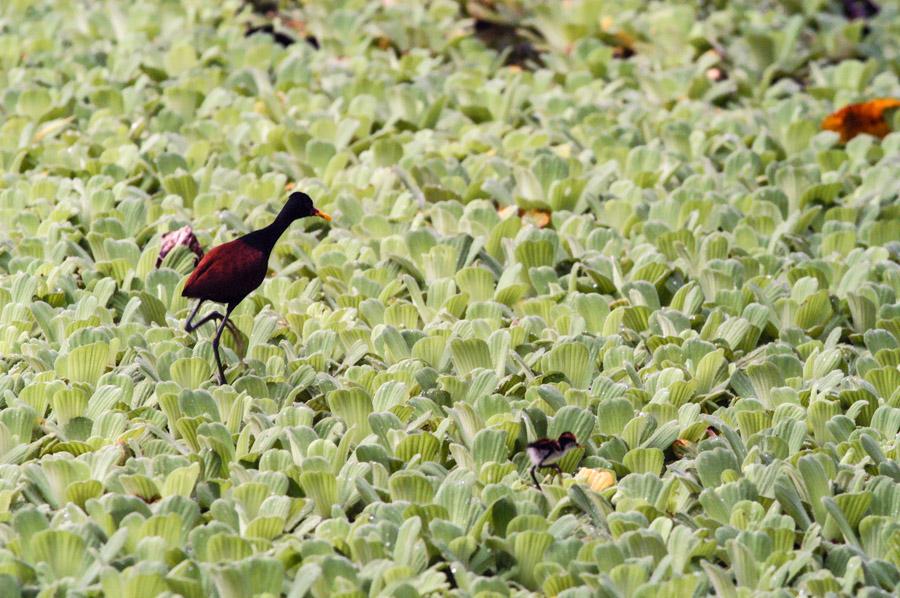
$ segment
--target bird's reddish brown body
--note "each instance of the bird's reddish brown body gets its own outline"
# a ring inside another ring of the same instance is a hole
[[[243,237],[215,247],[204,256],[188,279],[184,287],[183,296],[207,300],[232,305],[240,302],[263,282],[268,268],[268,253],[248,242]]]

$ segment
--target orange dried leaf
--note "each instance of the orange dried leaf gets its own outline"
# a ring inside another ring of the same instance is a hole
[[[585,485],[595,492],[600,492],[615,485],[615,478],[612,473],[604,470],[585,468],[581,468],[575,476],[575,480]]]
[[[543,228],[549,225],[551,221],[550,213],[542,210],[533,209],[525,212],[523,216],[525,219],[536,227]]]
[[[893,98],[880,98],[861,103],[848,105],[825,118],[822,123],[822,129],[837,132],[841,137],[841,142],[845,143],[856,136],[863,133],[882,138],[892,132],[885,117],[885,112],[892,109],[900,108],[900,100]]]

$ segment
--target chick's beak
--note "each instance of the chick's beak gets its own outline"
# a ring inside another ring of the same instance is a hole
[[[315,215],[322,218],[327,221],[332,221],[332,217],[326,213],[322,212],[322,211],[317,209],[315,212]]]

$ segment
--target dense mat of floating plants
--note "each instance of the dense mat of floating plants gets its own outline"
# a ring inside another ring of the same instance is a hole
[[[840,2],[736,2],[312,0],[267,17],[235,1],[175,0],[93,3],[70,0],[4,0],[0,8],[0,588],[2,596],[312,596],[687,596],[890,595],[900,579],[900,302],[900,133],[896,2],[845,13]],[[231,385],[213,383],[212,327],[190,336],[180,329],[189,307],[179,292],[199,253],[268,222],[292,187],[306,191],[335,221],[296,222],[275,249],[266,283],[234,312],[246,349],[225,335]],[[569,431],[584,445],[561,461],[564,477],[531,487],[525,443]],[[834,115],[847,104],[878,101]]]

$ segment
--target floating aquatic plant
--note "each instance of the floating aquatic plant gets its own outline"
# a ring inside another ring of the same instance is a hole
[[[900,576],[900,454],[900,208],[896,7],[886,2],[736,2],[472,1],[164,2],[98,3],[14,0],[0,3],[0,540],[0,595],[219,596],[491,596],[894,595]],[[293,190],[306,191],[334,221],[300,220],[273,250],[264,283],[231,314],[236,330],[219,347],[232,383],[215,383],[211,328],[186,335],[184,283],[201,252],[267,224]],[[566,432],[582,445],[559,460],[561,474],[532,486],[526,444]]]

